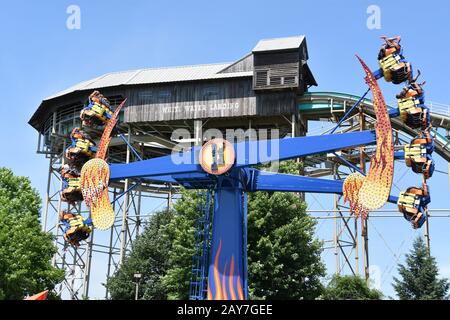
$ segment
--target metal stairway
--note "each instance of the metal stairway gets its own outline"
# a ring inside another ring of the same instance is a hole
[[[207,280],[208,276],[209,250],[211,238],[210,236],[211,232],[212,192],[208,190],[205,194],[205,202],[198,207],[202,214],[198,220],[197,218],[195,229],[195,252],[193,258],[193,265],[191,271],[190,291],[189,298],[191,300],[204,300],[207,295]]]

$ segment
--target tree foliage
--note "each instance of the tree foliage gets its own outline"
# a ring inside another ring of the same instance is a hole
[[[167,299],[167,289],[161,284],[161,279],[166,273],[169,266],[168,254],[171,250],[172,244],[164,239],[165,235],[164,230],[173,218],[174,214],[171,210],[166,210],[154,214],[148,221],[142,234],[137,238],[132,247],[131,254],[125,258],[121,266],[115,274],[109,278],[106,284],[111,294],[111,299],[122,300],[128,300],[135,299],[135,290],[136,290],[134,274],[139,273],[143,276],[140,280],[138,297],[149,300],[152,299]]]
[[[195,191],[186,190],[182,190],[181,197],[175,204],[174,208],[177,214],[168,226],[165,239],[172,243],[172,249],[168,255],[170,267],[167,273],[162,280],[163,285],[168,289],[168,299],[188,299],[189,295],[189,285],[191,277],[191,270],[193,262],[193,256],[195,252],[194,247],[195,222],[201,215],[200,207],[205,204],[206,199],[203,193]]]
[[[51,236],[41,231],[41,226],[39,222],[40,198],[36,190],[32,188],[29,178],[14,176],[13,172],[6,168],[0,168],[0,299],[22,299],[27,293],[31,295],[48,289],[52,290],[57,283],[61,282],[64,277],[64,271],[52,267],[50,261],[56,250]]]
[[[335,275],[331,280],[325,289],[321,297],[322,299],[327,300],[378,300],[382,298],[382,294],[379,290],[372,289],[367,285],[365,280],[358,276],[351,275],[343,276]]]
[[[401,278],[394,278],[394,288],[400,300],[437,300],[448,299],[449,284],[448,279],[438,279],[439,272],[435,258],[428,254],[428,250],[422,238],[418,237],[413,243],[413,247],[409,254],[406,255],[406,262],[404,265],[400,264],[398,266],[398,271]]]
[[[296,193],[269,192],[257,192],[249,195],[248,214],[248,256],[249,290],[251,298],[256,299],[313,299],[319,296],[322,290],[320,279],[325,273],[325,268],[321,260],[322,243],[314,238],[315,221],[306,214],[306,205]],[[301,164],[293,161],[280,162],[279,172],[293,174],[298,173]]]

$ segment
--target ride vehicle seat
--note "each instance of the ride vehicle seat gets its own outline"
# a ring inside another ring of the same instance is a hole
[[[83,132],[80,128],[76,127],[71,131],[70,137],[72,142],[70,146],[66,150],[66,156],[70,161],[78,163],[83,162],[83,163],[95,156],[96,150],[95,143],[87,134]]]
[[[402,54],[402,50],[400,44],[401,37],[388,38],[384,36],[382,38],[384,42],[379,52],[378,57],[379,64],[382,71],[384,77],[387,82],[391,82],[395,84],[399,84],[403,82],[412,80],[412,68],[410,63],[406,61]]]
[[[94,91],[89,97],[88,104],[81,112],[80,117],[82,121],[83,125],[90,126],[101,126],[107,123],[112,116],[113,112],[111,111],[110,102],[98,91]]]
[[[92,223],[90,219],[85,220],[81,215],[69,213],[64,211],[60,212],[60,220],[64,226],[64,240],[74,246],[78,247],[80,245],[80,241],[87,239],[92,231]]]
[[[435,166],[431,155],[434,150],[434,142],[429,133],[430,132],[424,132],[422,135],[412,140],[411,143],[404,146],[405,160],[406,165],[412,168],[413,172],[423,174],[425,179],[429,179],[433,174]]]
[[[400,192],[400,194],[397,203],[399,211],[401,212],[406,220],[412,223],[413,228],[417,229],[421,227],[425,221],[426,217],[426,212],[427,206],[431,201],[429,192],[428,188],[425,183],[422,188],[416,187],[409,187],[406,191]]]

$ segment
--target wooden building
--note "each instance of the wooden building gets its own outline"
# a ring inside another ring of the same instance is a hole
[[[29,122],[40,134],[39,152],[56,153],[62,150],[62,139],[56,139],[66,137],[72,128],[79,124],[79,114],[89,94],[94,90],[100,90],[115,106],[126,97],[127,105],[121,116],[121,130],[129,130],[131,142],[142,149],[144,156],[153,156],[145,152],[162,152],[161,147],[169,147],[174,144],[171,134],[176,128],[184,128],[194,133],[200,129],[217,128],[221,130],[227,128],[278,128],[282,135],[291,134],[300,134],[291,131],[302,131],[298,124],[297,99],[312,86],[317,84],[307,64],[308,56],[305,36],[261,40],[251,52],[235,62],[203,65],[145,69],[105,74],[94,79],[82,82],[43,100]],[[112,147],[121,145],[119,141],[113,142]]]

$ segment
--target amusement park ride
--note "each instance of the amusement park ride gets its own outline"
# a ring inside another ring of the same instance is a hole
[[[213,192],[214,204],[211,239],[206,239],[209,249],[209,261],[203,262],[207,270],[191,299],[247,299],[247,203],[246,193],[261,191],[301,192],[343,194],[356,218],[360,215],[364,222],[368,211],[380,208],[387,202],[396,203],[400,212],[416,228],[420,228],[427,218],[427,206],[430,201],[430,193],[426,181],[433,175],[434,163],[431,155],[435,145],[430,134],[429,109],[425,106],[423,84],[417,82],[420,72],[414,77],[411,64],[404,59],[399,38],[384,38],[378,57],[380,69],[372,73],[363,61],[358,58],[366,74],[365,80],[373,96],[373,102],[376,119],[375,130],[284,139],[246,141],[234,143],[220,138],[213,139],[182,154],[184,163],[175,163],[171,155],[124,164],[110,164],[106,163],[108,146],[124,101],[113,112],[107,99],[97,91],[90,95],[88,105],[80,112],[84,126],[104,126],[103,134],[98,147],[81,128],[75,128],[70,135],[72,143],[66,151],[66,156],[70,163],[61,169],[64,187],[61,193],[62,201],[71,202],[84,200],[92,215],[88,219],[61,211],[60,218],[65,227],[64,240],[75,246],[88,238],[94,227],[104,231],[114,224],[114,212],[108,197],[108,186],[110,181],[134,178],[143,178],[180,185],[188,189],[207,189]],[[348,163],[354,172],[343,181],[322,179],[289,174],[269,173],[253,168],[262,163],[300,158],[316,154],[329,153],[365,145],[376,145],[376,151],[372,157],[367,175],[354,165]],[[397,197],[390,194],[394,170],[394,158],[403,157],[407,166],[422,176],[422,186],[408,188]],[[397,116],[410,128],[419,129],[421,133],[405,146],[403,152],[395,152],[390,117]],[[387,81],[396,84],[406,83],[405,88],[397,95],[398,109],[395,113],[389,112],[377,82],[382,76]],[[271,150],[273,145],[277,146],[278,153],[267,156],[260,150]],[[352,107],[337,126],[360,104],[368,91]]]

